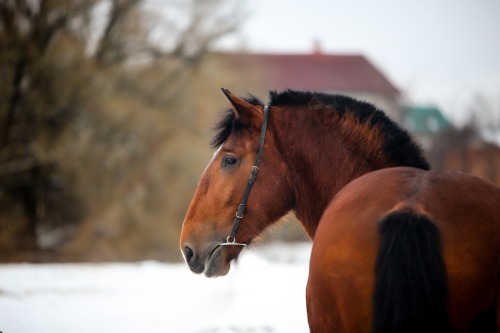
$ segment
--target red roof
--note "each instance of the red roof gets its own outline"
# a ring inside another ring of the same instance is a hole
[[[240,66],[256,65],[265,72],[262,79],[267,88],[280,90],[287,89],[325,91],[376,93],[390,95],[398,95],[399,91],[383,74],[362,55],[332,55],[319,53],[309,54],[271,54],[223,53],[223,57],[230,57],[229,61],[235,65]]]

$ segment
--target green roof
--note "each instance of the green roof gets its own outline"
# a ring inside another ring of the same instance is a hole
[[[404,126],[410,131],[417,134],[434,134],[442,131],[452,126],[451,124],[443,115],[438,108],[430,106],[407,106],[402,108],[403,122]]]

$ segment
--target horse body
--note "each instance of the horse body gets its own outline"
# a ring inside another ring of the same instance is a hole
[[[489,326],[489,332],[494,332],[494,308],[499,296],[500,250],[500,190],[486,181],[466,174],[443,172],[432,172],[411,168],[389,168],[369,173],[356,179],[341,190],[328,206],[320,222],[314,238],[307,292],[308,314],[312,332],[371,332],[373,323],[373,298],[376,281],[375,270],[380,241],[380,221],[389,214],[396,212],[404,212],[427,217],[436,225],[441,237],[442,253],[434,253],[435,256],[442,256],[445,263],[449,298],[447,311],[451,325],[456,332],[478,332],[477,327]],[[441,332],[432,321],[429,327],[420,330],[417,326],[414,331]],[[410,297],[407,290],[394,290],[402,298]],[[481,322],[477,321],[483,314],[491,314]],[[394,274],[403,274],[394,266]]]
[[[500,284],[500,190],[488,182],[464,174],[430,172],[421,151],[406,133],[371,105],[340,96],[288,91],[271,95],[268,131],[265,141],[260,170],[248,200],[245,215],[233,239],[237,245],[249,244],[266,228],[288,212],[294,212],[313,241],[307,293],[308,318],[312,332],[371,332],[451,331],[451,327],[459,333],[474,329],[489,319],[487,330],[494,326],[494,310],[500,324],[499,288]],[[218,125],[214,145],[219,148],[204,172],[185,218],[181,235],[181,250],[191,270],[211,277],[228,274],[229,263],[239,255],[244,246],[232,246],[226,239],[232,229],[232,222],[256,155],[263,118],[263,104],[255,99],[245,100],[224,91],[232,107]]]

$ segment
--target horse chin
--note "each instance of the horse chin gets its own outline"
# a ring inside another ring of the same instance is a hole
[[[229,262],[226,257],[225,250],[223,246],[218,245],[217,247],[213,249],[206,261],[204,273],[206,277],[212,277],[225,276],[229,272],[230,266]]]

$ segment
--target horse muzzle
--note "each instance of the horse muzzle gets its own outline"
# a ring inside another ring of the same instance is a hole
[[[182,252],[184,256],[185,260],[192,272],[199,274],[204,273],[205,276],[210,277],[224,276],[229,272],[230,266],[230,260],[228,256],[227,249],[219,243],[212,243],[203,250],[198,252],[192,245],[187,244],[182,247]]]

